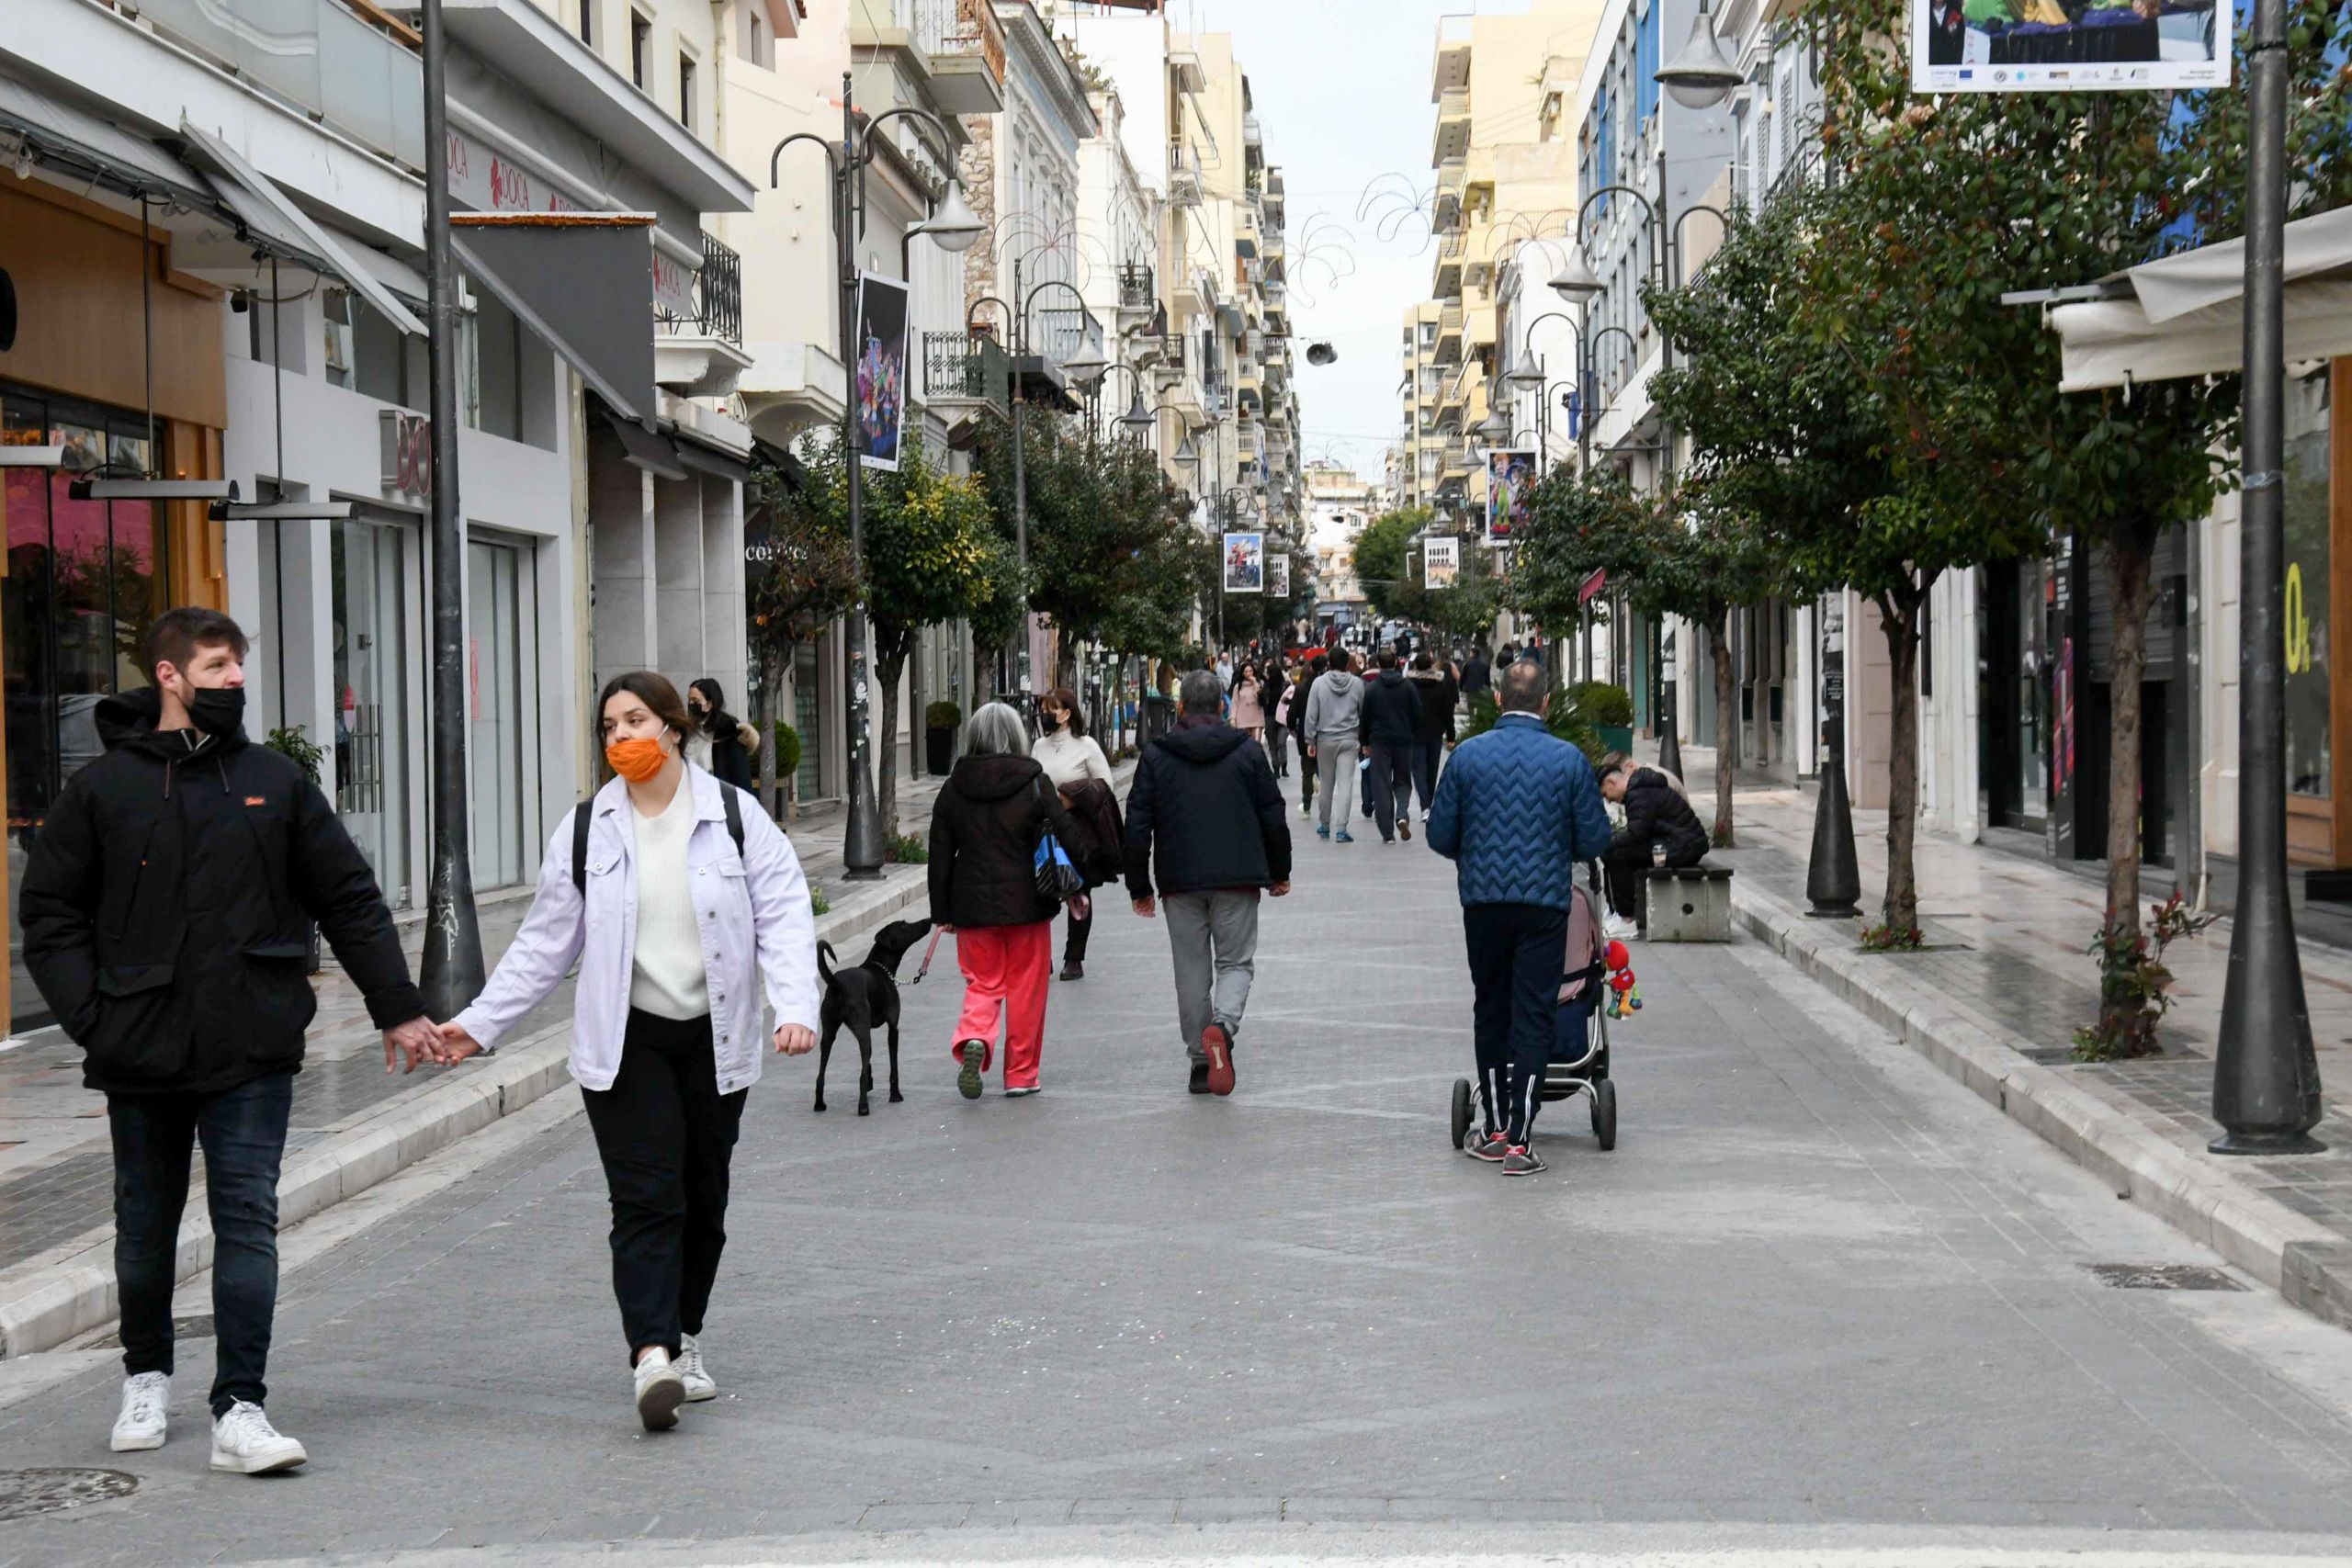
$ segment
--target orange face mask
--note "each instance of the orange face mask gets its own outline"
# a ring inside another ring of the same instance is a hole
[[[639,738],[612,741],[605,749],[605,758],[616,773],[631,783],[645,783],[660,773],[668,756],[658,739]]]

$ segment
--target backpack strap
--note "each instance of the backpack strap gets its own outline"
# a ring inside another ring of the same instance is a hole
[[[741,805],[741,791],[736,785],[719,780],[726,824],[740,860],[744,856],[746,838]]]
[[[574,811],[571,874],[576,890],[584,897],[589,844],[593,819],[594,795],[579,801]]]

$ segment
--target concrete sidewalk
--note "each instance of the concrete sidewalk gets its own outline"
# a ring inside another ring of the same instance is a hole
[[[565,1084],[573,982],[568,979],[509,1036],[495,1058],[458,1069],[387,1074],[380,1041],[353,985],[331,956],[315,983],[321,1003],[296,1088],[280,1193],[281,1224],[294,1224]],[[53,1030],[40,1032],[0,1058],[0,1355],[15,1357],[53,1346],[111,1318],[116,1311],[111,1258],[113,1167],[102,1094],[83,1088],[80,1049]],[[819,935],[842,947],[924,899],[923,868],[892,863],[880,882],[854,884],[843,879],[840,812],[815,812],[785,824],[811,883],[831,906],[818,920]],[[485,955],[494,967],[528,911],[530,888],[486,892],[478,901]],[[209,1265],[211,1236],[200,1196],[193,1196],[182,1231],[179,1267],[183,1279]],[[939,781],[905,782],[899,791],[902,831],[921,831]],[[421,914],[400,919],[412,966],[424,942]]]
[[[2065,870],[2008,852],[1921,833],[1917,851],[1924,952],[1909,954],[1865,954],[1856,943],[1860,922],[1807,919],[1804,884],[1812,833],[1814,792],[1785,788],[1739,790],[1735,803],[1740,847],[1713,857],[1736,868],[1733,905],[1739,923],[1983,1096],[2133,1199],[2327,1320],[2352,1326],[2352,1114],[2344,1106],[2352,1079],[2352,953],[2307,940],[2302,945],[2305,983],[2326,1099],[2318,1135],[2329,1152],[2297,1158],[2233,1159],[2209,1154],[2213,1057],[2230,938],[2229,920],[2170,949],[2176,1002],[2162,1029],[2163,1055],[2132,1063],[2089,1064],[2072,1059],[2072,1030],[2097,1018],[2097,972],[2086,949],[2104,911],[2100,886]],[[1884,881],[1884,812],[1855,813],[1866,912],[1876,910]],[[1710,778],[1712,760],[1685,751],[1691,779]]]

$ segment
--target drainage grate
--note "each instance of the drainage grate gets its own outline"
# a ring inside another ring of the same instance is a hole
[[[99,1469],[56,1468],[0,1471],[0,1522],[17,1520],[120,1498],[132,1493],[140,1483],[135,1476],[118,1471]]]
[[[2099,1263],[2087,1266],[2102,1283],[2119,1289],[2206,1292],[2242,1292],[2246,1288],[2220,1269],[2204,1266],[2168,1264]]]

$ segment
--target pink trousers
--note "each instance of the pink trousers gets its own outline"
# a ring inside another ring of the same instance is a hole
[[[1052,921],[1018,926],[957,930],[956,958],[966,981],[965,998],[951,1043],[951,1056],[963,1041],[980,1040],[988,1047],[983,1070],[992,1067],[1001,1008],[1005,1026],[1005,1087],[1030,1088],[1038,1084],[1046,1007],[1052,959]]]

